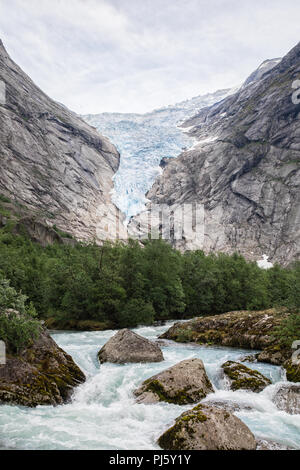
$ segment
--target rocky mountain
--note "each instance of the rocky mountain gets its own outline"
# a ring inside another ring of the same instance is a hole
[[[86,121],[108,137],[117,147],[121,154],[120,166],[114,178],[113,201],[129,218],[144,210],[146,201],[145,195],[161,172],[160,163],[162,158],[167,159],[177,156],[183,149],[192,146],[193,139],[179,128],[179,124],[195,114],[202,108],[215,103],[232,93],[232,89],[223,89],[216,92],[198,96],[188,100],[143,114],[125,113],[104,113],[82,116]]]
[[[110,194],[113,187],[112,179],[119,166],[119,153],[109,141],[75,114],[45,95],[32,81],[11,59],[0,40],[0,81],[2,90],[0,104],[0,193],[11,201],[16,213],[18,207],[22,216],[35,233],[35,221],[49,227],[56,227],[61,231],[66,231],[78,239],[84,240],[114,238],[115,217],[122,218],[121,214],[112,202]],[[1,217],[2,224],[6,222],[6,217]],[[120,231],[125,230],[120,223]]]
[[[197,203],[204,208],[203,219],[204,232],[201,241],[190,241],[188,236],[184,236],[177,240],[173,236],[172,240],[175,246],[184,249],[202,248],[206,251],[239,252],[249,259],[258,260],[265,254],[272,260],[286,265],[300,256],[300,112],[299,100],[292,99],[296,80],[300,79],[300,43],[280,61],[255,80],[249,79],[237,92],[218,103],[203,109],[192,118],[186,121],[182,126],[189,130],[189,135],[197,139],[197,144],[191,149],[182,153],[168,164],[147,195],[152,204],[164,204],[172,208],[187,203]],[[132,221],[137,227],[146,214],[142,214]],[[140,233],[144,231],[146,226],[141,225]]]
[[[265,74],[268,72],[278,64],[281,60],[281,58],[276,58],[272,59],[268,59],[263,62],[262,63],[253,73],[252,72],[248,78],[247,78],[242,86],[244,87],[253,82],[260,80],[263,76]]]

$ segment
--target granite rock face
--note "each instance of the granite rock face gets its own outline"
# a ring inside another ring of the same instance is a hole
[[[128,329],[122,329],[117,332],[101,349],[98,354],[98,356],[100,363],[108,362],[121,364],[128,363],[136,363],[159,362],[164,360],[163,354],[158,345]]]
[[[70,232],[76,239],[89,240],[115,237],[115,221],[123,217],[111,201],[110,192],[113,186],[112,178],[119,165],[119,155],[116,149],[109,141],[67,108],[53,101],[36,86],[31,80],[10,58],[0,40],[0,83],[5,85],[4,98],[0,102],[0,193],[4,194],[17,203],[26,206],[29,211],[49,226],[57,225],[60,230]],[[120,224],[120,238],[126,237],[125,228]]]
[[[222,409],[207,405],[201,404],[191,410],[184,413],[176,419],[175,425],[169,429],[159,438],[158,443],[162,449],[167,450],[255,450],[257,446],[255,438],[249,428],[238,418],[230,412]]]
[[[213,387],[207,376],[202,359],[189,359],[184,360],[173,366],[146,380],[134,393],[137,398],[138,403],[155,403],[160,401],[164,401],[181,405],[198,402],[208,394],[213,392]]]
[[[295,88],[300,78],[300,43],[277,64],[244,85],[234,94],[214,105],[203,109],[195,116],[182,124],[198,142],[191,150],[183,152],[179,157],[170,161],[147,195],[151,204],[170,206],[174,211],[177,205],[196,203],[204,207],[204,235],[195,241],[188,234],[177,239],[171,234],[171,242],[179,249],[202,249],[206,252],[241,252],[247,259],[260,260],[265,253],[272,262],[276,261],[285,265],[300,257],[300,105]],[[141,232],[143,232],[143,212],[132,221],[137,225],[141,222]]]
[[[0,403],[4,403],[34,407],[40,405],[58,405],[68,401],[72,394],[74,387],[85,381],[85,377],[83,373],[68,354],[59,347],[46,331],[43,331],[38,339],[29,347],[20,352],[18,355],[8,355],[7,360],[5,365],[0,365]]]

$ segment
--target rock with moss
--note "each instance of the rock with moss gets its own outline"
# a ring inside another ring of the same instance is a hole
[[[300,365],[298,364],[292,363],[294,362],[290,359],[286,361],[285,362],[283,366],[284,366],[286,373],[287,380],[291,382],[300,382]]]
[[[128,363],[138,363],[159,362],[164,360],[163,354],[158,345],[128,329],[122,329],[117,332],[101,349],[98,354],[98,356],[100,363],[108,362],[121,364]]]
[[[138,403],[154,403],[162,401],[181,405],[191,403],[197,403],[207,395],[213,392],[213,387],[207,376],[203,363],[201,359],[187,359],[161,372],[146,380],[134,393],[137,398]]]
[[[290,414],[300,414],[300,384],[282,384],[276,391],[275,395],[273,397],[273,401],[278,409],[282,410]]]
[[[175,424],[169,429],[159,438],[158,443],[161,448],[165,450],[255,450],[257,444],[254,436],[247,426],[238,418],[230,412],[222,409],[207,405],[201,404],[186,412],[177,418]]]
[[[280,344],[274,344],[269,346],[262,351],[257,354],[256,355],[256,359],[260,362],[269,363],[275,365],[284,365],[285,361],[287,360],[291,357],[292,351],[291,349]]]
[[[242,389],[251,391],[256,392],[260,392],[267,386],[271,384],[271,381],[258,371],[251,369],[240,363],[232,361],[226,361],[222,366],[226,379],[229,383],[231,389],[235,391],[235,390]]]
[[[84,382],[85,378],[84,374],[69,355],[62,350],[49,335],[46,331],[43,331],[38,338],[28,347],[23,349],[17,354],[8,354],[6,364],[0,366],[0,403],[4,403],[34,407],[40,405],[56,405],[65,403],[69,400],[73,392],[74,387]]]
[[[236,311],[212,316],[198,317],[186,322],[179,322],[175,324],[160,337],[163,339],[168,339],[180,342],[192,341],[201,344],[212,344],[249,349],[257,349],[262,350],[276,343],[274,335],[274,329],[279,326],[283,318],[287,317],[288,313],[283,309],[270,309],[262,311]]]

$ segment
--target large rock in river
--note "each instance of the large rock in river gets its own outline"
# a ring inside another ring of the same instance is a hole
[[[212,385],[207,376],[202,360],[197,359],[184,360],[170,368],[165,370],[145,381],[134,393],[140,403],[152,403],[164,401],[181,405],[191,403],[197,403],[207,395],[213,391]]]
[[[164,360],[163,354],[158,345],[143,337],[128,329],[122,329],[115,334],[101,349],[98,354],[98,356],[100,363],[108,362],[117,363],[136,363],[140,362],[144,363],[151,362],[159,362]]]
[[[59,347],[46,331],[43,331],[38,339],[29,347],[25,349],[18,355],[7,355],[6,365],[0,365],[0,403],[6,403],[33,407],[39,405],[54,405],[61,404],[69,400],[74,387],[85,381],[85,377],[83,373],[75,363],[72,358]]]
[[[300,414],[300,384],[282,384],[276,392],[273,398],[273,400],[276,405],[278,409],[285,411],[290,414]]]
[[[162,449],[167,450],[255,450],[257,445],[254,436],[247,426],[238,418],[231,413],[225,410],[207,405],[200,404],[191,410],[184,413],[176,419],[175,425],[169,429],[159,438],[158,443]]]
[[[229,382],[231,390],[236,390],[240,389],[249,390],[255,392],[260,392],[267,386],[271,384],[271,381],[258,371],[251,369],[240,363],[232,361],[228,361],[222,365],[223,372],[226,378]]]

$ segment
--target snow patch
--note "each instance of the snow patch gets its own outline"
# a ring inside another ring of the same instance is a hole
[[[265,254],[264,254],[262,259],[257,261],[257,265],[261,268],[265,269],[269,269],[273,267],[273,264],[267,260],[270,258]]]

